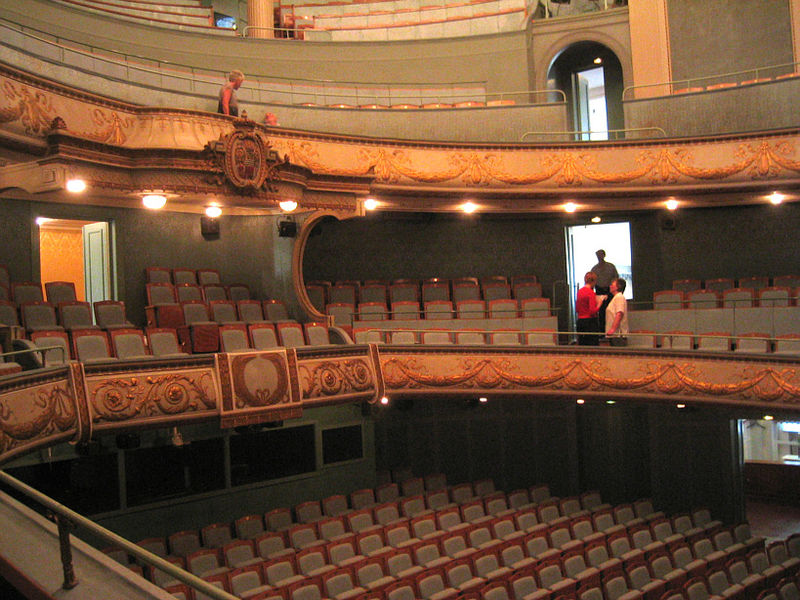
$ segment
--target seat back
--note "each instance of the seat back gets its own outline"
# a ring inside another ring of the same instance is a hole
[[[287,321],[289,318],[288,311],[285,305],[281,300],[274,299],[263,301],[263,310],[266,320],[273,322]]]
[[[155,356],[175,356],[187,354],[181,350],[176,331],[168,328],[146,328],[146,334],[151,352]]]
[[[196,269],[195,275],[197,283],[202,286],[221,283],[221,279],[219,271],[216,269]]]
[[[454,318],[453,305],[451,301],[447,300],[431,300],[424,303],[425,318],[428,320],[449,320]]]
[[[9,300],[0,300],[0,324],[14,327],[20,325],[19,319],[19,315],[16,304]]]
[[[180,283],[175,285],[175,289],[177,300],[180,302],[196,301],[203,302],[204,298],[202,290],[197,284],[191,283]]]
[[[303,324],[307,343],[312,346],[323,346],[331,344],[328,326],[324,323],[316,323],[312,322]]]
[[[280,345],[286,347],[298,347],[305,346],[306,344],[302,326],[298,323],[292,322],[279,322],[277,325],[277,332]]]
[[[70,281],[52,281],[44,284],[47,301],[57,306],[58,305],[63,302],[73,302],[77,300],[75,284]]]
[[[36,282],[13,282],[11,285],[11,296],[13,301],[19,306],[25,303],[38,302],[43,302],[44,300],[41,284]]]
[[[126,327],[131,325],[127,320],[124,302],[111,300],[96,301],[93,306],[94,308],[95,320],[98,326],[104,329],[108,329],[118,327]]]
[[[48,347],[57,346],[62,350],[55,349],[44,351],[44,366],[51,366],[64,364],[70,360],[70,347],[69,340],[66,333],[62,331],[52,331],[43,330],[30,333],[30,340],[38,347]]]
[[[212,320],[220,324],[226,324],[239,322],[239,319],[235,303],[231,301],[223,299],[224,300],[213,300],[208,302]]]
[[[76,359],[83,362],[93,362],[111,359],[112,355],[107,332],[100,330],[73,330],[72,336]]]
[[[463,319],[484,319],[486,316],[486,306],[484,301],[479,299],[471,299],[469,300],[461,300],[456,303],[456,309],[458,318]]]
[[[242,324],[229,324],[227,325],[221,325],[219,329],[221,350],[224,352],[236,352],[248,350],[250,346],[248,334],[246,326]]]
[[[152,282],[146,284],[147,304],[152,306],[162,304],[175,304],[177,301],[177,297],[173,285],[168,282]]]
[[[30,331],[43,330],[54,330],[62,328],[57,322],[55,307],[49,303],[39,301],[20,304],[20,314],[22,318],[22,323],[25,328]]]
[[[72,301],[66,301],[58,304],[58,312],[61,324],[66,330],[93,328],[94,324],[92,316],[92,309],[90,304],[86,302]]]
[[[228,294],[225,287],[219,284],[207,284],[201,286],[203,299],[208,303],[216,301],[223,301],[228,300]]]
[[[239,283],[227,285],[227,295],[230,300],[234,302],[238,302],[244,300],[251,300],[252,296],[248,285]]]
[[[172,282],[177,286],[183,284],[197,285],[197,280],[195,272],[193,269],[183,268],[174,268],[172,271]]]
[[[549,298],[527,298],[519,301],[520,307],[520,316],[525,317],[541,317],[550,316],[550,309],[551,307]]]
[[[112,345],[115,356],[121,359],[128,360],[148,357],[148,353],[143,332],[138,329],[115,329],[110,332]]]
[[[247,323],[255,323],[265,321],[261,303],[257,300],[242,299],[235,302],[237,307],[238,319]]]
[[[148,267],[145,269],[146,275],[146,283],[168,283],[172,284],[172,278],[171,269],[164,267]]]

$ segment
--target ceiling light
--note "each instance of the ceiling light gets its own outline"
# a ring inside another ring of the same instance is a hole
[[[769,200],[773,205],[777,205],[781,204],[785,197],[784,195],[776,191],[774,192],[768,196]]]
[[[488,402],[488,398],[486,397],[480,397],[479,400],[479,402],[483,403],[487,403]]]
[[[613,400],[608,400],[607,399],[606,404],[611,405],[615,404],[617,402]]]
[[[571,202],[567,202],[564,206],[564,210],[568,213],[573,213],[577,210],[577,206],[575,203]]]
[[[767,421],[771,421],[775,418],[771,415],[764,415],[763,418],[763,420]]]
[[[380,403],[383,405],[387,405],[389,404],[389,400],[388,397],[384,396],[382,398],[381,396]]]
[[[142,197],[142,202],[146,208],[155,210],[160,209],[164,207],[166,203],[166,196],[159,194],[147,194]]]
[[[374,210],[378,207],[379,204],[378,201],[372,198],[367,198],[364,202],[364,208],[369,211]]]
[[[219,217],[222,213],[222,209],[218,205],[214,204],[206,207],[205,212],[206,216],[211,218],[215,218]]]
[[[279,201],[279,206],[282,211],[287,212],[292,212],[298,207],[298,203],[293,200],[285,200],[280,202]]]
[[[577,405],[578,404],[581,405],[585,404],[585,400],[581,398],[580,398],[576,400]]]
[[[66,181],[66,190],[72,193],[79,193],[84,192],[87,186],[86,182],[82,179],[75,178],[71,178]]]
[[[461,205],[461,210],[466,213],[469,214],[475,212],[476,209],[477,211],[478,206],[472,202],[468,201]]]
[[[37,217],[35,221],[36,224],[40,226],[44,224],[53,220],[53,219],[45,217]]]
[[[602,58],[600,57],[596,57],[593,61],[594,64],[602,64]]]
[[[682,403],[678,403],[677,405],[676,403],[676,408],[680,409],[684,409],[686,406],[686,405]]]
[[[602,220],[600,216],[596,216],[591,219],[592,224],[593,223],[600,223]]]
[[[677,200],[671,198],[666,201],[665,205],[668,210],[673,211],[677,209],[679,204]]]

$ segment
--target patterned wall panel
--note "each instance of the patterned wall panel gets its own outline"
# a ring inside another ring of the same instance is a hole
[[[77,299],[81,301],[85,299],[84,267],[83,254],[83,237],[81,228],[56,228],[42,226],[40,232],[41,282],[56,281],[71,281],[75,283]]]
[[[349,352],[343,356],[332,353],[317,357],[304,357],[298,366],[298,376],[303,402],[307,404],[350,402],[360,400],[375,401],[380,387],[380,380],[376,372],[377,364],[373,356],[373,347],[366,347],[362,356],[357,356],[358,352]]]

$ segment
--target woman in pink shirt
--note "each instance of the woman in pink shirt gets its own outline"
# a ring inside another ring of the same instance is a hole
[[[583,345],[591,345],[595,346],[599,345],[599,331],[598,312],[600,307],[594,289],[597,278],[595,274],[590,271],[585,274],[584,279],[585,285],[578,291],[576,303],[578,344]]]

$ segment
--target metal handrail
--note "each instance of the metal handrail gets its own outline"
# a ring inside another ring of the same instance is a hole
[[[663,128],[655,126],[650,126],[648,127],[643,127],[601,130],[582,130],[560,131],[530,131],[523,133],[519,141],[524,141],[525,137],[531,135],[577,135],[607,133],[612,133],[644,131],[654,131],[660,133],[664,137],[668,136]]]
[[[785,63],[737,71],[733,71],[720,74],[697,77],[687,79],[673,80],[656,83],[631,85],[624,88],[621,96],[623,101],[625,101],[627,92],[638,89],[669,86],[671,90],[675,90],[675,84],[687,86],[693,83],[707,82],[709,80],[727,79],[744,75],[752,75],[757,79],[760,73],[777,69],[784,69],[790,67],[794,69],[800,65],[800,61],[797,62]]]
[[[28,354],[33,352],[40,353],[42,362],[43,364],[45,361],[45,352],[52,350],[58,350],[60,353],[62,362],[66,363],[66,349],[62,346],[55,345],[51,346],[38,346],[21,350],[12,351],[0,353],[0,358],[11,357],[24,354]]]
[[[69,537],[70,525],[83,529],[112,545],[120,548],[143,562],[164,572],[194,589],[216,600],[238,600],[237,597],[180,568],[90,520],[8,474],[4,471],[0,471],[0,481],[15,489],[56,515],[59,528],[59,537],[62,547],[62,561],[65,577],[62,587],[70,589],[78,585],[71,563],[64,563],[64,558],[71,559],[69,548]],[[66,546],[67,552],[63,552]]]

